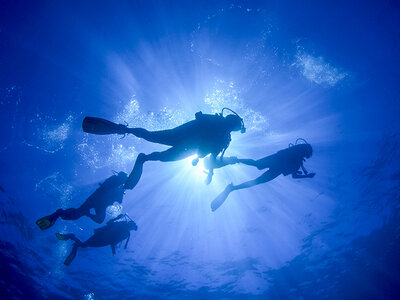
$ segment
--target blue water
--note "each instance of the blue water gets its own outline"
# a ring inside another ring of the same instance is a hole
[[[1,1],[0,6],[0,179],[0,294],[2,299],[134,299],[139,298],[236,299],[395,299],[400,292],[400,84],[400,11],[395,1],[245,1],[97,1],[92,3],[81,1]],[[282,176],[266,184],[233,193],[216,212],[211,212],[210,203],[229,183],[240,183],[261,175],[257,169],[239,164],[216,170],[213,182],[207,186],[201,164],[193,168],[190,159],[171,163],[151,162],[146,164],[142,178],[134,190],[127,192],[123,203],[108,208],[106,221],[124,211],[135,220],[139,228],[132,236],[127,251],[120,247],[114,257],[109,247],[80,249],[74,262],[68,267],[62,264],[72,245],[55,239],[55,232],[72,232],[84,241],[100,226],[85,218],[74,221],[59,220],[50,230],[40,231],[34,221],[58,208],[78,207],[113,171],[131,172],[137,153],[159,151],[166,148],[134,137],[88,135],[80,130],[83,116],[90,115],[153,130],[171,128],[193,119],[196,112],[215,113],[226,105],[244,117],[247,134],[234,133],[226,154],[257,159],[274,153],[301,137],[313,145],[314,154],[304,165],[317,175],[312,179],[294,179]]]

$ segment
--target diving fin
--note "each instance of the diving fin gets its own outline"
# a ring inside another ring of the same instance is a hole
[[[82,128],[84,132],[94,134],[100,135],[115,134],[123,134],[121,135],[128,133],[127,126],[122,124],[117,124],[107,120],[101,118],[93,117],[85,117],[82,123]]]
[[[49,215],[49,216],[44,217],[40,219],[35,222],[38,227],[42,230],[45,230],[49,228],[54,225],[54,224],[57,219],[58,218],[53,217],[53,215]]]
[[[211,209],[213,212],[219,208],[225,201],[229,195],[232,190],[232,185],[228,185],[223,192],[216,197],[212,202],[211,205]]]
[[[72,239],[70,238],[74,235],[72,234],[64,234],[56,233],[55,236],[56,236],[58,240],[66,241],[70,239]]]
[[[77,253],[78,245],[76,244],[74,244],[72,249],[71,252],[65,260],[63,264],[67,266],[71,264]]]

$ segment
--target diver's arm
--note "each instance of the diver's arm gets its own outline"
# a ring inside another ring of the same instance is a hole
[[[238,162],[246,165],[253,166],[257,166],[257,161],[252,159],[238,159]]]
[[[124,248],[125,249],[126,249],[130,238],[130,232],[128,235],[128,239],[127,237],[126,242]]]
[[[214,168],[219,168],[223,167],[227,165],[230,165],[235,164],[239,162],[238,158],[234,156],[230,157],[225,157],[221,159],[217,159],[216,162],[216,167]]]
[[[204,163],[207,167],[207,169],[214,169],[221,168],[228,165],[235,164],[239,162],[238,158],[234,156],[230,157],[216,158],[216,157],[212,155],[210,157],[206,158],[208,161]]]
[[[308,173],[303,164],[303,161],[301,164],[301,168],[304,174],[305,175],[309,174]]]
[[[206,180],[206,184],[209,184],[211,181],[214,173],[213,170],[216,169],[221,168],[227,165],[234,164],[236,164],[238,161],[237,157],[216,158],[218,154],[211,154],[211,156],[205,159],[209,160],[204,163],[205,166],[208,171],[208,175]]]
[[[295,172],[297,173],[292,173],[292,178],[298,179],[307,178],[313,178],[315,175],[315,173],[309,173],[306,175],[299,173],[301,172]]]
[[[216,156],[215,154],[211,154],[209,158],[209,164],[207,166],[208,171],[207,174],[208,174],[206,179],[205,182],[207,185],[211,183],[214,173],[213,171],[216,165]]]
[[[115,245],[111,245],[112,254],[115,255],[116,253],[115,249]]]
[[[302,162],[301,164],[301,168],[303,172],[303,174],[302,175],[301,171],[297,171],[293,173],[292,174],[292,178],[298,179],[307,178],[313,178],[315,175],[315,173],[308,173],[308,172],[305,168]]]
[[[307,178],[308,178],[308,176],[303,174],[299,171],[292,173],[292,178],[298,179]]]

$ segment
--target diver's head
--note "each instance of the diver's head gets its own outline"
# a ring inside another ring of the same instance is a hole
[[[308,159],[312,156],[313,150],[311,145],[307,143],[308,144],[299,144],[294,147],[297,147],[298,151],[302,153],[302,156]]]
[[[242,120],[239,116],[232,114],[230,114],[226,116],[225,119],[227,123],[227,125],[230,131],[238,131],[242,129]]]
[[[135,230],[135,232],[138,228],[135,222],[131,220],[127,222],[129,230]]]
[[[122,172],[120,172],[116,174],[117,178],[115,179],[117,179],[117,183],[119,184],[123,184],[127,181],[128,177],[127,173],[120,171]]]
[[[241,133],[245,133],[246,132],[246,128],[245,128],[243,119],[234,111],[232,109],[225,107],[221,110],[220,116],[224,116],[224,110],[227,110],[233,113],[228,115],[225,118],[226,122],[227,120],[228,129],[231,131],[241,131]]]

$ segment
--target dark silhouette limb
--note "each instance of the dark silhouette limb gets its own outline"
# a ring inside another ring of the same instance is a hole
[[[258,167],[256,166],[258,165],[256,160],[250,159],[238,159],[238,162],[246,165]]]
[[[311,173],[303,174],[301,172],[297,172],[292,174],[292,178],[298,179],[309,178],[313,178],[315,175],[315,173]]]
[[[239,162],[239,159],[236,157],[229,157],[217,158],[217,155],[219,154],[214,154],[204,159],[204,167],[209,170],[211,170],[221,168],[225,166],[235,164]]]
[[[176,145],[178,141],[178,137],[176,133],[173,132],[173,129],[158,131],[149,131],[143,128],[129,128],[128,127],[127,132],[132,134],[139,138],[142,138],[150,142],[155,143],[172,146]]]
[[[143,153],[140,153],[137,158],[133,169],[126,182],[124,186],[125,189],[132,189],[136,186],[140,179],[143,171],[143,164],[147,161],[160,161],[165,162],[176,161],[181,160],[188,157],[193,154],[194,154],[195,150],[182,147],[172,147],[165,151],[161,152],[154,152],[147,155]]]
[[[257,178],[253,180],[245,182],[241,184],[235,186],[235,185],[232,186],[232,190],[238,190],[248,188],[257,185],[265,183],[270,181],[274,179],[281,174],[281,172],[274,170],[272,170],[270,169]]]
[[[243,183],[235,186],[236,185],[231,184],[227,185],[227,186],[221,194],[220,194],[212,201],[211,206],[212,211],[214,211],[220,207],[225,201],[232,191],[242,189],[248,188],[253,186],[268,182],[280,175],[279,171],[272,170],[268,170],[268,171],[264,173],[256,179],[249,181]]]
[[[95,222],[99,224],[100,224],[104,221],[106,214],[106,208],[102,208],[102,209],[95,208],[95,210],[96,214],[94,215],[89,212],[86,216],[93,220]]]
[[[65,241],[72,240],[80,247],[87,247],[84,245],[86,244],[82,242],[77,238],[76,238],[74,234],[63,234],[57,233],[55,234],[58,240]]]
[[[125,249],[126,249],[129,241],[130,239],[130,232],[127,239],[126,238],[126,242],[124,248]]]
[[[262,170],[268,168],[270,168],[272,163],[273,163],[272,158],[274,156],[268,156],[257,160],[249,159],[238,159],[239,163],[241,163],[247,165],[256,167],[258,170]]]
[[[224,189],[225,190],[221,193],[212,201],[211,206],[212,211],[214,211],[220,207],[225,201],[229,195],[233,190],[232,188],[233,186],[234,185],[230,184]]]
[[[77,253],[78,247],[86,248],[86,244],[77,239],[74,234],[64,234],[56,233],[56,236],[58,240],[66,241],[71,240],[75,241],[74,242],[73,247],[70,253],[64,262],[64,265],[70,265]]]
[[[79,246],[78,245],[74,243],[73,246],[73,247],[70,253],[66,259],[65,258],[64,265],[66,265],[67,266],[71,264],[73,260],[76,256],[77,252]]]
[[[237,157],[229,157],[217,158],[218,154],[214,154],[209,157],[205,158],[204,162],[204,166],[208,171],[208,175],[205,182],[207,184],[211,183],[214,172],[213,170],[216,169],[221,168],[225,166],[238,163],[239,161]]]
[[[83,216],[87,214],[88,212],[87,210],[80,208],[76,209],[74,208],[70,208],[68,209],[58,209],[55,214],[56,214],[64,220],[76,220]]]

